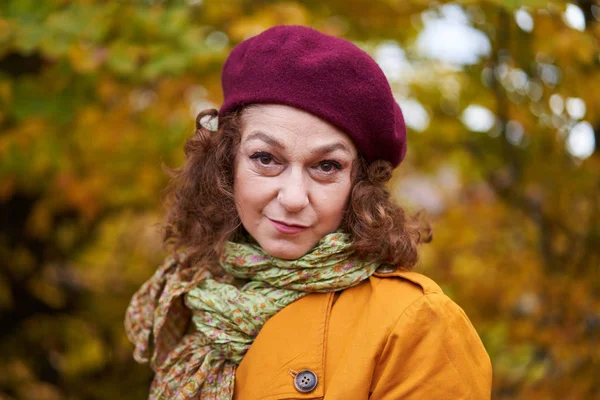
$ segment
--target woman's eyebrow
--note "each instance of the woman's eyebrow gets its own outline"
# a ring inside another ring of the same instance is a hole
[[[341,150],[349,154],[351,154],[351,152],[348,148],[347,146],[340,142],[336,143],[335,143],[322,146],[311,150],[311,153],[318,154],[323,154],[330,153],[336,150]]]
[[[270,145],[277,148],[284,150],[286,146],[275,138],[261,131],[253,131],[245,140],[245,142],[253,140],[261,140]],[[351,152],[347,146],[340,142],[324,145],[311,150],[311,153],[319,155],[324,154],[330,153],[336,150],[341,150],[351,155]]]
[[[254,131],[253,133],[249,134],[250,135],[246,138],[245,142],[252,140],[261,140],[272,146],[283,150],[286,147],[281,142],[265,133],[260,131]]]

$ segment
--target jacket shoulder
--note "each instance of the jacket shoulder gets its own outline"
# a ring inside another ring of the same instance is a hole
[[[439,285],[434,281],[426,276],[413,271],[406,271],[398,269],[390,272],[382,272],[376,271],[371,278],[377,282],[377,286],[390,287],[392,290],[402,288],[409,292],[414,292],[422,295],[439,294],[443,294],[443,292]]]
[[[378,297],[402,299],[405,306],[407,306],[413,301],[423,296],[427,296],[439,294],[444,295],[444,293],[437,283],[424,275],[417,272],[409,271],[404,271],[399,269],[391,271],[380,268],[370,279],[374,292],[378,294]]]
[[[476,331],[462,308],[449,298],[433,280],[419,273],[404,271],[395,271],[386,273],[376,273],[372,279],[379,281],[376,288],[382,298],[387,298],[389,303],[400,305],[395,313],[397,317],[385,341],[385,345],[378,358],[378,364],[374,371],[371,389],[372,398],[400,398],[404,399],[441,398],[489,399],[492,373],[490,359]]]
[[[360,285],[355,289],[347,289],[349,297],[353,298],[352,304],[353,308],[362,303],[365,309],[369,309],[372,316],[377,315],[379,319],[378,326],[385,327],[384,331],[388,331],[395,322],[411,305],[419,300],[432,297],[446,297],[440,287],[431,279],[421,274],[414,272],[397,270],[391,271],[382,268],[368,279],[368,284]]]

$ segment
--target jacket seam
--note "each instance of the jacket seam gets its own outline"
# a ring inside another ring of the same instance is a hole
[[[323,396],[327,395],[326,394],[326,389],[325,385],[326,379],[325,375],[326,373],[326,363],[327,351],[329,326],[331,315],[333,303],[333,293],[329,293],[328,296],[327,301],[324,307],[324,312],[325,316],[323,321],[322,334],[322,339],[321,344],[322,348],[321,355],[322,380],[323,390]]]
[[[470,399],[473,397],[471,396],[472,392],[470,385],[465,385],[459,370],[453,361],[448,352],[446,343],[442,341],[442,346],[444,350],[444,353],[449,362],[452,366],[456,373],[463,387],[467,387],[466,399]],[[444,319],[445,330],[444,328],[444,334],[448,333],[448,325]],[[428,296],[425,298],[432,308],[433,304]]]
[[[386,334],[386,340],[382,348],[381,352],[377,355],[377,361],[375,365],[375,371],[379,368],[381,360],[382,355],[389,343],[391,335],[394,329],[397,325],[400,320],[405,314],[409,308],[410,308],[418,301],[422,299],[426,294],[422,294],[409,304],[405,308],[396,319],[393,324],[391,324]]]

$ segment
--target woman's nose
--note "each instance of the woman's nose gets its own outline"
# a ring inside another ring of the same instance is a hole
[[[278,194],[278,200],[283,207],[290,212],[298,212],[305,208],[309,204],[309,200],[307,186],[303,176],[300,174],[293,173],[285,177],[282,177],[283,181]]]

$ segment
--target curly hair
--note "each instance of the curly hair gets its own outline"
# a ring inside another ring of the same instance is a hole
[[[207,109],[197,115],[195,133],[188,139],[184,147],[186,159],[182,167],[175,169],[165,168],[172,179],[166,191],[165,201],[166,211],[163,240],[175,252],[185,249],[185,259],[180,260],[184,268],[203,261],[215,274],[223,274],[217,262],[217,256],[227,241],[241,239],[247,235],[242,225],[234,203],[233,185],[234,175],[233,166],[241,138],[241,109],[220,117],[216,109]],[[360,155],[355,163],[352,188],[342,223],[342,228],[351,235],[353,241],[352,248],[355,254],[362,258],[399,266],[407,270],[411,269],[418,260],[417,248],[420,243],[429,242],[432,236],[429,224],[422,221],[421,213],[410,216],[390,198],[390,194],[385,185],[391,178],[393,168],[389,162],[380,160],[368,165]],[[214,130],[208,128],[203,122],[213,122],[213,118],[218,118],[218,128]]]

